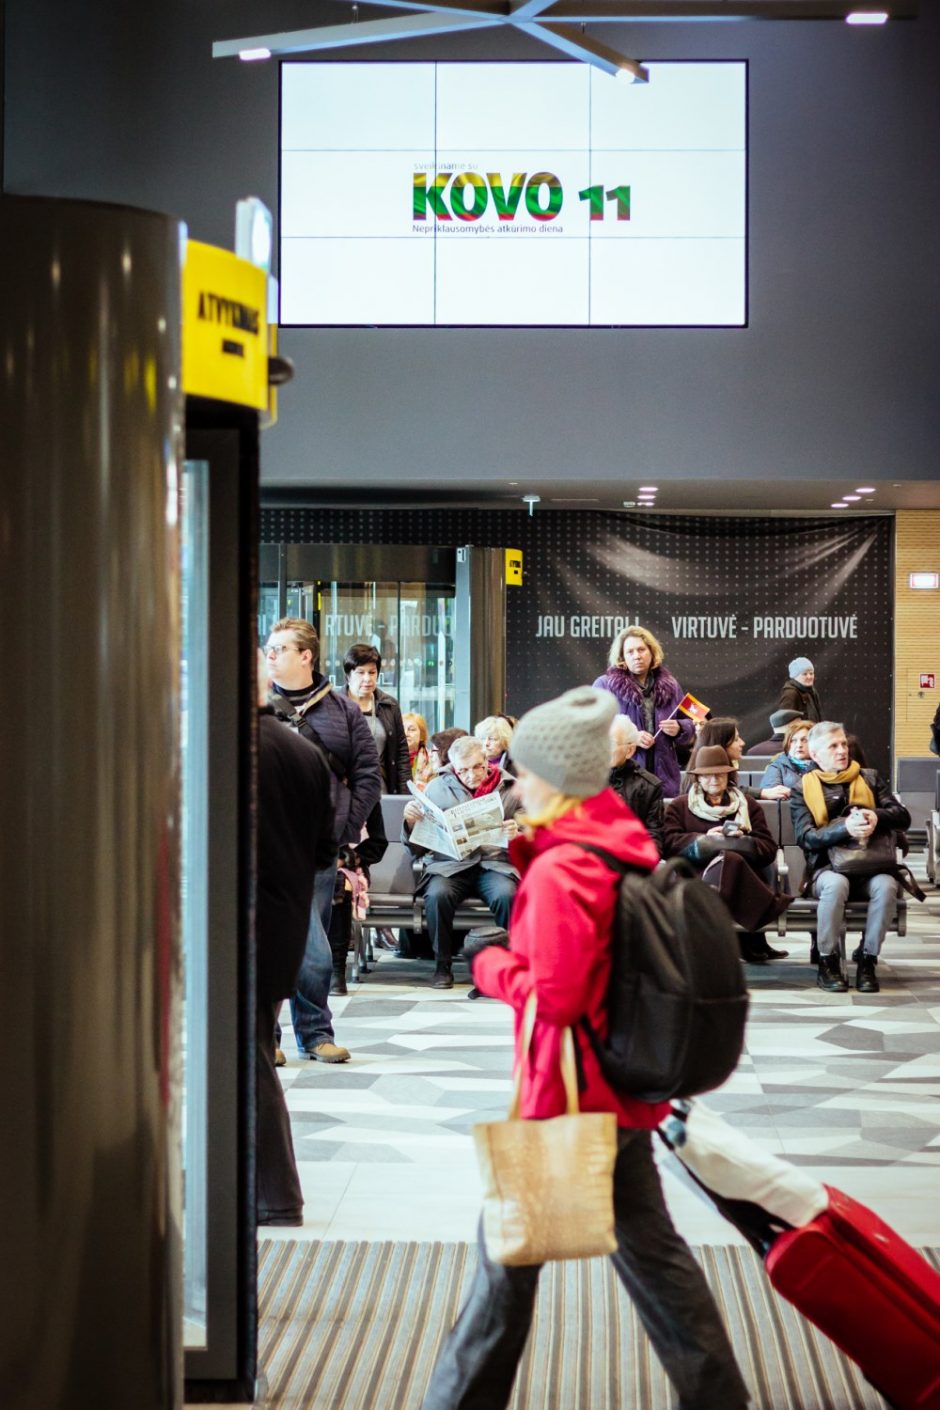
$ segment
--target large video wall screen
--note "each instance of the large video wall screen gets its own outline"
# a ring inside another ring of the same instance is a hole
[[[283,63],[281,67],[280,320],[284,325],[741,326],[746,322],[746,65],[740,62],[651,63],[649,84],[628,83],[580,63],[521,64]]]

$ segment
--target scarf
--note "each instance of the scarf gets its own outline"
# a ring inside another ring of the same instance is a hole
[[[603,678],[607,689],[619,700],[625,704],[629,702],[642,706],[643,689],[633,675],[624,667],[609,667]],[[673,707],[683,696],[675,677],[663,666],[650,670],[647,679],[647,687],[653,681],[653,698],[655,705],[661,709]]]
[[[822,785],[849,785],[848,801],[850,805],[873,809],[876,801],[871,789],[861,773],[860,765],[853,760],[842,772],[826,772],[818,770],[807,773],[803,781],[803,797],[812,814],[816,827],[823,827],[830,821]]]
[[[491,793],[497,789],[502,779],[502,773],[499,767],[495,765],[491,765],[488,773],[483,782],[472,794],[473,799],[485,796]]]
[[[785,755],[790,765],[802,773],[806,773],[814,769],[814,761],[811,759],[797,759],[790,755]]]
[[[714,805],[709,803],[698,779],[694,778],[690,785],[687,797],[688,806],[693,815],[718,825],[731,817],[744,833],[751,833],[751,825],[746,795],[734,785],[730,785],[728,789],[729,803]]]

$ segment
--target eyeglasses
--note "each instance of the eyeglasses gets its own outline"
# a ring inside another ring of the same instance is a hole
[[[265,647],[265,655],[272,656],[278,657],[290,650],[299,650],[295,644],[289,643],[277,645],[270,644]]]
[[[460,776],[475,773],[482,771],[486,771],[488,767],[487,762],[484,760],[478,763],[460,768],[455,768],[455,772]]]

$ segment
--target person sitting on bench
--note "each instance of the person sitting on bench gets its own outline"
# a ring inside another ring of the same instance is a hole
[[[410,833],[423,814],[420,802],[412,800],[404,808],[402,838],[416,856],[426,859],[417,890],[424,898],[427,927],[436,960],[433,988],[453,988],[454,919],[459,904],[474,895],[488,903],[498,925],[508,928],[509,916],[519,877],[508,856],[507,843],[518,831],[515,815],[521,805],[512,790],[515,780],[498,766],[487,762],[481,741],[466,735],[453,741],[448,752],[449,763],[428,783],[424,796],[443,810],[499,790],[504,808],[503,834],[506,840],[501,846],[481,846],[461,860],[411,844]]]
[[[850,761],[848,740],[842,724],[824,720],[814,725],[808,737],[809,752],[819,769],[806,774],[789,799],[796,839],[807,857],[807,880],[803,889],[820,900],[817,913],[818,987],[830,992],[846,992],[847,984],[842,972],[839,940],[844,922],[845,905],[851,898],[869,900],[863,943],[858,955],[855,989],[866,994],[880,991],[875,965],[896,904],[898,888],[894,834],[911,826],[910,813],[891,793],[888,783],[875,772]]]

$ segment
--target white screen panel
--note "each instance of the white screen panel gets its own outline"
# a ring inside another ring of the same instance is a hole
[[[746,65],[731,62],[649,64],[649,85],[628,84],[582,64],[286,64],[282,65],[281,239],[281,323],[295,325],[680,326],[741,326],[746,320]]]

